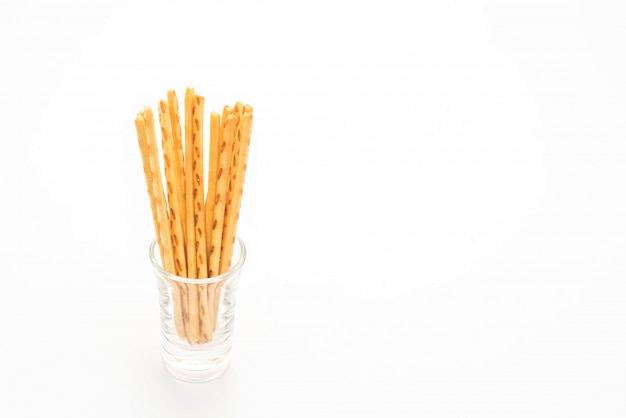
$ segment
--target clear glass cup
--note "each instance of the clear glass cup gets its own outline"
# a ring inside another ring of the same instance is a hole
[[[237,291],[240,277],[246,258],[246,251],[243,241],[237,236],[230,270],[218,276],[206,279],[190,279],[174,275],[164,270],[162,266],[157,242],[153,241],[150,246],[149,255],[157,281],[159,295],[160,313],[162,333],[162,354],[166,369],[176,378],[191,382],[204,382],[217,378],[226,371],[230,363]]]

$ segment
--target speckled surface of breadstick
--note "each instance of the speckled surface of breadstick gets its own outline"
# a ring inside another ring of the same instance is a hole
[[[248,153],[250,142],[252,127],[252,108],[248,105],[238,125],[239,142],[235,149],[235,155],[233,155],[228,195],[227,211],[225,216],[220,265],[220,275],[229,270],[231,264],[239,214],[247,164]]]
[[[237,162],[230,170],[237,170],[236,176],[230,178],[235,179],[235,183],[233,187],[232,200],[230,203],[230,216],[224,220],[224,229],[222,239],[222,248],[220,258],[220,274],[227,272],[230,268],[233,253],[244,183],[252,128],[252,108],[249,106],[245,106],[243,112],[242,121],[238,124],[240,127],[241,141],[238,153]],[[217,318],[219,311],[219,300],[221,296],[221,288],[225,282],[219,282],[215,289],[215,296],[213,300],[213,316]]]
[[[179,198],[180,216],[183,226],[183,236],[184,238],[185,220],[185,192],[184,157],[183,144],[179,110],[177,97],[174,90],[169,90],[167,94],[167,99],[172,133],[174,148],[175,159],[174,164]],[[187,244],[183,241],[183,248]]]
[[[213,221],[215,202],[215,196],[217,185],[217,171],[219,162],[218,151],[220,128],[220,114],[216,112],[212,112],[210,118],[210,130],[209,153],[208,180],[208,188],[205,203],[206,234],[207,250],[207,259],[210,259],[211,249],[212,225]]]
[[[180,198],[179,200],[180,191],[175,168],[176,158],[169,113],[168,103],[162,99],[159,104],[159,119],[161,131],[164,168],[169,208],[169,215],[175,270],[176,275],[183,277],[187,277],[186,260],[183,236],[183,225],[181,217]]]
[[[208,263],[206,245],[206,229],[204,189],[204,97],[195,94],[195,103],[193,117],[193,137],[194,159],[193,165],[194,171],[194,214],[196,249],[196,277],[201,278],[208,278],[207,267]],[[211,339],[209,335],[211,331],[208,318],[210,310],[208,303],[207,285],[197,285],[199,304],[199,318],[201,337],[200,343]]]
[[[139,112],[135,120],[135,124],[137,133],[138,141],[140,149],[147,191],[150,199],[150,203],[154,227],[157,240],[159,246],[160,254],[163,254],[158,219],[156,211],[156,202],[153,190],[152,178],[146,132],[145,120],[143,116],[143,112]]]
[[[157,217],[159,225],[159,233],[163,252],[162,256],[164,269],[175,275],[174,261],[171,240],[167,203],[165,196],[161,174],[161,170],[159,161],[157,144],[153,113],[150,107],[146,106],[143,112],[146,128],[146,134],[148,145],[150,166],[153,183],[153,190],[155,198]]]
[[[196,265],[195,242],[194,207],[193,190],[194,190],[193,171],[194,152],[193,147],[193,108],[195,105],[194,95],[194,88],[187,88],[185,95],[185,171],[185,230],[187,258],[187,269],[189,278],[197,278],[196,274],[197,270]]]
[[[225,248],[226,244],[230,238],[228,235],[228,225],[232,222],[231,219],[233,215],[232,205],[234,193],[234,188],[238,171],[237,167],[239,162],[239,155],[241,147],[241,133],[243,120],[242,117],[242,113],[243,105],[239,102],[237,102],[234,107],[233,114],[237,116],[237,121],[238,121],[234,136],[230,170],[229,173],[228,187],[226,195],[226,200],[224,212],[224,228],[221,242],[220,257],[220,269],[218,274],[222,274],[225,270],[223,268],[224,263],[223,259],[225,254]]]
[[[214,201],[214,213],[212,225],[212,234],[209,264],[209,274],[211,277],[219,274],[222,235],[224,226],[224,210],[226,202],[226,198],[232,154],[232,149],[237,121],[237,117],[231,113],[226,118],[223,122],[221,128],[221,133],[219,134],[218,157],[219,162],[216,177],[216,191]],[[217,316],[219,304],[218,290],[219,284],[215,283],[208,286],[208,299],[211,310],[210,317],[211,315],[210,323],[212,330],[210,334],[216,329],[218,320]]]
[[[187,88],[185,95],[185,181],[186,193],[185,197],[186,203],[186,230],[187,272],[189,278],[197,278],[194,211],[194,171],[193,164],[194,160],[193,137],[193,116],[195,104],[195,94],[193,88]],[[188,341],[192,344],[199,343],[201,337],[200,332],[199,305],[198,294],[196,285],[189,284],[187,293],[188,299],[188,311],[189,319],[185,324]]]
[[[215,195],[217,187],[217,174],[219,162],[219,157],[218,150],[221,134],[221,119],[220,114],[212,111],[210,119],[209,161],[208,174],[208,187],[205,206],[206,224],[207,260],[211,258],[213,222],[215,202]],[[203,336],[206,342],[210,342],[215,325],[215,318],[213,311],[216,283],[208,284],[206,293],[208,309],[202,313],[203,329]]]
[[[204,137],[203,133],[204,127],[204,97],[195,94],[195,104],[193,112],[193,131],[192,135],[193,139],[193,174],[194,186],[193,190],[194,204],[195,247],[196,255],[196,278],[208,278],[207,269],[205,227],[206,223],[205,214],[204,185]]]
[[[212,230],[211,255],[209,262],[209,276],[219,275],[221,245],[224,222],[224,210],[226,202],[226,197],[232,153],[232,147],[237,121],[237,117],[231,114],[224,120],[222,133],[218,151],[219,155],[219,164],[216,177],[217,181],[214,210],[214,218],[211,226]]]
[[[143,116],[145,121],[147,142],[148,146],[150,165],[157,217],[159,225],[159,235],[162,242],[162,254],[163,268],[170,273],[175,274],[175,269],[174,260],[171,242],[170,227],[164,190],[161,176],[153,112],[149,106],[145,106]],[[185,313],[183,309],[184,303],[178,303],[174,302],[174,320],[177,333],[181,338],[185,338]],[[170,283],[174,301],[181,301],[181,293],[177,285]]]

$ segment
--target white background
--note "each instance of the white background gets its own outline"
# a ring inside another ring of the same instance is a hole
[[[0,6],[0,172],[1,190],[0,223],[0,416],[153,417],[384,417],[626,417],[626,18],[626,4],[618,1],[263,1],[149,2],[143,1],[59,2],[3,2]],[[172,380],[161,365],[157,293],[146,251],[154,235],[133,120],[144,104],[155,108],[171,87],[182,97],[186,85],[205,96],[208,111],[239,100],[255,107],[255,121],[239,230],[249,249],[237,310],[233,364],[225,376],[209,384],[191,385]]]

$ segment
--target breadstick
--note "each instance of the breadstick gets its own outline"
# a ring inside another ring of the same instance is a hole
[[[219,273],[220,253],[223,228],[224,213],[225,203],[232,151],[232,147],[237,121],[236,116],[231,114],[224,121],[220,129],[218,149],[218,160],[219,162],[216,177],[216,191],[214,199],[214,212],[212,225],[211,248],[209,262],[209,274],[211,278]],[[218,283],[209,284],[208,293],[208,301],[210,308],[210,318],[211,331],[208,336],[212,338],[212,333],[217,326],[217,308],[219,305],[217,294]],[[206,340],[210,343],[211,339]]]
[[[218,155],[218,147],[220,128],[220,114],[212,111],[210,121],[210,141],[209,145],[208,188],[205,205],[206,225],[207,259],[209,259],[212,251],[211,246],[212,227],[214,211],[217,182],[216,176],[219,162]]]
[[[187,88],[185,96],[185,183],[186,191],[185,195],[186,203],[186,229],[187,271],[188,278],[197,278],[194,211],[194,184],[193,177],[194,173],[193,124],[193,115],[195,104],[193,88]],[[188,285],[188,303],[189,321],[186,322],[186,330],[188,341],[192,344],[200,343],[200,331],[198,297],[197,290],[195,285]]]
[[[208,188],[205,205],[206,223],[207,260],[210,260],[213,252],[212,239],[215,197],[217,186],[217,174],[219,162],[219,158],[218,149],[221,136],[220,114],[212,111],[210,121],[210,128]],[[207,298],[207,310],[202,312],[203,330],[203,336],[206,342],[212,341],[212,332],[215,326],[215,320],[212,307],[214,303],[216,284],[209,284],[205,294]]]
[[[241,102],[237,102],[234,107],[233,112],[237,117],[238,122],[236,127],[233,145],[233,153],[231,159],[231,165],[225,210],[225,226],[230,222],[233,193],[233,189],[236,182],[238,159],[239,161],[239,154],[241,146],[241,133],[243,120],[242,119],[243,106]],[[224,241],[222,238],[222,253],[224,249]],[[220,268],[220,274],[223,273]]]
[[[239,155],[241,148],[241,134],[243,122],[242,113],[243,106],[240,102],[236,102],[234,109],[233,114],[237,116],[237,126],[235,130],[235,134],[233,144],[233,149],[231,159],[231,165],[229,173],[228,188],[226,196],[226,202],[224,212],[224,228],[221,242],[220,261],[219,275],[223,273],[229,268],[224,269],[225,260],[223,261],[225,254],[225,247],[228,242],[230,242],[228,227],[232,222],[233,214],[232,206],[234,193],[234,189],[238,172]]]
[[[149,152],[147,142],[145,120],[142,112],[139,112],[135,120],[135,123],[142,161],[147,190],[149,195],[154,227],[160,252],[160,254],[163,254],[161,239],[160,235],[158,219],[156,211],[156,202],[153,190],[152,177],[150,166]]]
[[[162,251],[161,253],[164,269],[170,273],[175,274],[174,258],[171,246],[170,226],[167,211],[167,204],[164,193],[158,154],[153,113],[150,107],[146,106],[143,112],[149,157],[151,175],[158,225],[158,235],[162,245]],[[181,293],[179,287],[175,285],[171,285],[174,304],[174,320],[177,333],[181,338],[185,338],[185,313],[181,299]]]
[[[236,171],[235,175],[231,174],[230,179],[235,182],[229,186],[229,211],[224,223],[224,230],[222,240],[222,247],[220,259],[220,274],[224,273],[230,269],[231,262],[236,233],[245,177],[252,127],[253,116],[251,107],[247,106],[246,111],[243,115],[242,120],[238,125],[241,127],[241,135],[238,153],[232,157],[233,165],[230,172]]]
[[[231,114],[224,120],[222,129],[221,142],[219,145],[219,165],[216,177],[217,181],[214,210],[214,215],[212,225],[212,240],[211,244],[212,250],[211,256],[209,260],[209,276],[212,277],[219,274],[221,245],[224,222],[224,213],[232,152],[232,147],[237,121],[237,117]]]
[[[173,138],[175,159],[174,164],[179,198],[180,216],[183,227],[183,237],[184,239],[185,225],[185,188],[184,165],[184,160],[183,145],[178,104],[177,96],[174,90],[169,90],[167,94],[169,112]],[[183,242],[183,247],[185,247],[186,242]]]
[[[252,126],[252,108],[249,106],[245,106],[242,118],[242,122],[238,124],[241,128],[241,142],[238,157],[233,156],[233,163],[237,158],[237,163],[230,168],[237,171],[236,176],[230,176],[235,179],[235,183],[233,187],[232,199],[230,203],[230,210],[228,219],[224,221],[224,229],[222,239],[222,246],[220,258],[220,274],[227,272],[230,268],[235,240],[245,177]],[[221,289],[224,283],[220,281],[215,288],[215,297],[213,300],[213,315],[216,319],[219,312],[219,301],[221,294]]]
[[[235,123],[232,141],[229,141],[228,149],[230,154],[229,161],[222,161],[223,155],[226,150],[221,148],[224,141],[224,130],[227,118],[234,113],[234,109],[227,105],[223,108],[220,128],[218,132],[219,137],[217,155],[218,162],[217,171],[219,171],[220,164],[224,163],[228,165],[225,173],[222,169],[222,175],[227,176],[224,180],[228,187],[228,178],[230,174],[231,161],[232,157],[232,149],[234,145],[238,119],[235,119]],[[221,252],[221,247],[222,232],[220,232],[218,237],[214,240],[212,236],[212,242],[210,248],[210,252],[215,258],[216,267],[212,269],[209,263],[209,275],[212,277],[220,274],[219,269],[219,260]],[[227,189],[220,195],[224,200],[224,208],[220,209],[219,218],[214,208],[214,212],[212,224],[212,234],[218,233],[216,231],[223,231],[223,217],[226,205]],[[216,193],[217,195],[217,188],[218,178],[216,173]],[[218,200],[214,197],[214,207]]]
[[[175,150],[173,140],[168,105],[166,101],[161,100],[159,104],[159,119],[161,128],[164,169],[165,173],[170,214],[169,218],[170,222],[172,242],[176,275],[186,277],[187,273],[183,237],[183,226],[181,217],[180,202],[179,196],[180,190],[175,168],[176,162]]]
[[[194,207],[195,240],[196,260],[196,278],[207,278],[207,267],[206,250],[205,227],[206,222],[205,215],[204,186],[203,150],[204,108],[204,97],[197,95],[195,97],[195,105],[193,109],[193,151],[194,183],[193,187]]]
[[[164,269],[170,273],[175,274],[173,253],[171,243],[171,235],[166,201],[163,186],[157,146],[153,113],[150,107],[146,106],[143,111],[146,128],[146,134],[148,145],[150,164],[153,183],[153,191],[155,195],[156,209],[159,226],[159,232],[160,238],[163,248],[162,256]]]
[[[193,139],[194,159],[193,163],[194,171],[194,209],[196,264],[197,270],[196,278],[208,278],[207,267],[208,261],[206,247],[206,228],[204,190],[204,163],[203,159],[204,153],[204,138],[203,134],[204,126],[204,97],[195,94],[195,104],[193,114]],[[209,334],[211,330],[208,319],[210,310],[208,303],[207,285],[197,285],[199,304],[199,323],[201,335],[200,340],[201,343],[210,339]]]
[[[194,98],[194,88],[187,88],[185,96],[185,168],[185,207],[186,223],[185,227],[186,231],[187,269],[189,278],[196,278],[197,269],[196,264],[195,244],[194,205],[193,195],[194,185],[193,177],[194,173],[193,166],[193,108],[195,103]]]

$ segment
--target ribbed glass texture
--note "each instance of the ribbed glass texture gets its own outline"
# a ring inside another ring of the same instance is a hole
[[[230,363],[237,290],[241,274],[246,258],[246,251],[243,241],[237,236],[230,270],[221,275],[206,279],[190,279],[174,275],[164,270],[161,265],[158,247],[156,240],[151,244],[149,254],[157,281],[159,299],[162,334],[162,353],[165,366],[172,375],[184,381],[201,382],[212,380],[225,372]]]

